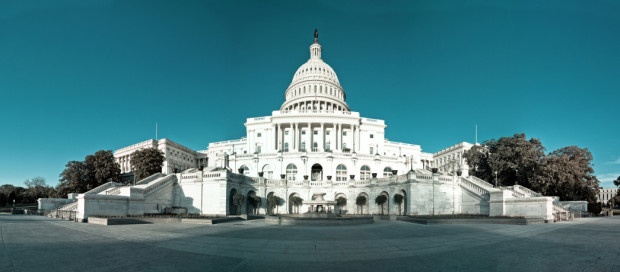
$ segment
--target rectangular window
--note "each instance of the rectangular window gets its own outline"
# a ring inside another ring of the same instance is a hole
[[[303,129],[301,132],[301,135],[305,135],[306,133],[305,129],[304,131]]]
[[[260,133],[261,132],[257,133],[257,137],[261,137],[263,135]]]
[[[343,131],[342,134],[343,136],[347,136],[347,131]]]
[[[370,153],[372,156],[374,152],[372,151],[374,151],[373,147],[370,147]]]
[[[373,134],[370,134],[370,137],[371,139],[375,137],[374,136]]]
[[[256,152],[259,153],[261,153],[261,146],[257,146],[256,148]]]
[[[285,132],[285,135],[289,135],[289,131],[287,129]]]
[[[328,131],[330,130],[326,131],[326,135],[330,135],[330,131]]]
[[[316,130],[312,133],[315,135],[318,135],[318,130]]]

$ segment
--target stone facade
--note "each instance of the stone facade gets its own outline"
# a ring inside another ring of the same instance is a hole
[[[248,118],[245,124],[246,136],[239,139],[210,143],[207,150],[196,151],[167,139],[149,140],[117,150],[113,153],[124,174],[131,171],[131,153],[143,148],[156,148],[164,152],[165,160],[161,174],[157,174],[129,186],[113,183],[109,183],[77,197],[78,218],[85,219],[94,215],[141,215],[147,213],[160,213],[167,208],[183,208],[193,214],[224,216],[257,212],[261,214],[304,212],[309,210],[310,206],[292,207],[290,199],[294,196],[310,202],[315,194],[324,193],[326,201],[334,201],[341,197],[346,199],[346,205],[336,206],[332,212],[351,214],[426,215],[433,214],[457,214],[514,215],[546,219],[553,218],[550,206],[552,199],[524,191],[519,187],[499,189],[468,174],[467,164],[462,155],[474,145],[463,142],[433,154],[422,152],[420,145],[389,141],[385,136],[385,120],[362,117],[360,113],[351,110],[345,100],[346,95],[335,72],[321,57],[321,47],[316,33],[314,41],[310,46],[310,59],[298,69],[285,93],[285,100],[280,109],[266,116]],[[282,199],[282,206],[270,207],[266,201],[271,195]],[[232,200],[236,193],[245,197],[244,205],[234,206]],[[259,195],[261,202],[257,208],[250,207],[248,198]],[[382,205],[374,203],[381,194],[388,200]],[[364,205],[357,205],[355,200],[363,196],[366,200]],[[396,203],[395,195],[402,195],[402,203]]]
[[[598,194],[597,197],[597,202],[601,203],[605,205],[609,205],[611,199],[613,199],[617,194],[617,190],[619,189],[614,188],[612,189],[606,188],[604,189],[600,189]]]

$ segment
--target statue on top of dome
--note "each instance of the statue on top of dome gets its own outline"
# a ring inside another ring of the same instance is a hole
[[[314,42],[317,43],[318,43],[318,28],[315,28],[314,35]]]

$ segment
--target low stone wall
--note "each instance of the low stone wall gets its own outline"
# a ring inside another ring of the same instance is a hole
[[[420,224],[484,224],[501,224],[524,225],[538,223],[545,223],[546,221],[540,218],[513,218],[493,217],[471,218],[427,218],[405,217],[399,217],[398,220],[401,221]]]
[[[38,204],[38,209],[41,210],[45,211],[49,210],[53,210],[61,206],[75,201],[75,199],[57,198],[40,198],[37,200]]]
[[[148,222],[134,218],[105,218],[90,216],[87,220],[88,224],[109,225],[117,225],[136,224],[148,224],[151,222]]]
[[[588,210],[588,202],[586,201],[559,201],[559,203],[563,208],[576,212],[587,212]]]
[[[370,224],[374,222],[374,218],[371,216],[342,217],[330,218],[308,218],[300,217],[278,216],[267,216],[264,221],[269,224],[280,225],[293,225],[316,226],[332,226],[349,225]]]
[[[396,215],[373,215],[373,219],[375,222],[380,220],[393,221],[397,221],[398,216]]]
[[[181,223],[196,224],[216,224],[232,222],[244,220],[242,218],[238,217],[223,217],[221,218],[213,218],[209,219],[207,218],[203,219],[199,218],[185,218],[181,219]]]
[[[91,224],[108,225],[115,225],[138,224],[164,224],[177,223],[200,224],[216,224],[232,222],[244,220],[239,217],[231,217],[209,218],[192,218],[170,217],[132,217],[114,218],[110,218],[94,216],[90,216],[86,221]]]

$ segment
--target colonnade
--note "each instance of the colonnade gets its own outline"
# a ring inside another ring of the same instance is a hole
[[[130,155],[125,155],[127,156],[118,157],[117,156],[116,161],[119,165],[121,170],[121,173],[124,173],[131,172]]]
[[[360,130],[358,124],[322,123],[314,123],[310,122],[306,123],[298,122],[293,123],[277,123],[273,125],[277,135],[273,138],[275,142],[274,143],[280,151],[307,151],[318,152],[334,150],[339,151],[359,152]],[[286,137],[286,132],[291,133],[290,137]],[[343,134],[350,131],[351,136]],[[307,134],[303,138],[303,130]],[[316,130],[317,134],[313,134]]]
[[[340,111],[347,110],[340,105],[335,103],[334,103],[322,101],[302,101],[304,102],[299,102],[291,105],[284,109],[288,111],[293,110],[319,110],[336,111]]]

